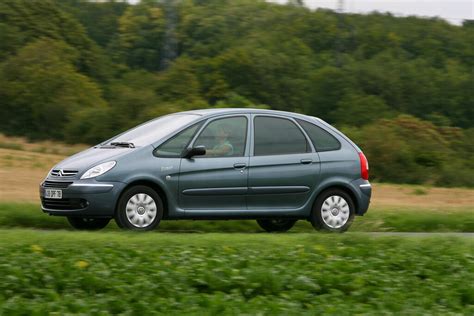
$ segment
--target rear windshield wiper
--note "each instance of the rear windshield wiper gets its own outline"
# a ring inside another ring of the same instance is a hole
[[[110,145],[113,146],[129,148],[135,148],[135,145],[133,143],[129,142],[111,142]]]

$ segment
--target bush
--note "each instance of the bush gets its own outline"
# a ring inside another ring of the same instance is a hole
[[[342,128],[346,133],[360,146],[369,160],[371,172],[371,178],[378,181],[401,183],[426,184],[434,184],[444,186],[465,186],[470,187],[474,186],[474,167],[471,161],[472,151],[469,146],[462,146],[470,141],[461,129],[438,127],[430,122],[406,115],[401,115],[393,119],[382,119],[358,129],[352,128]]]

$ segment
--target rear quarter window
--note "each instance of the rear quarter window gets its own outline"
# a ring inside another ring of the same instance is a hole
[[[340,142],[332,135],[330,133],[314,124],[301,120],[297,119],[298,122],[305,131],[309,136],[314,146],[318,152],[340,150],[341,146]]]
[[[254,130],[254,156],[279,155],[305,153],[310,151],[309,145],[304,134],[298,126],[292,121],[284,118],[265,116],[257,116],[254,120],[255,125]]]

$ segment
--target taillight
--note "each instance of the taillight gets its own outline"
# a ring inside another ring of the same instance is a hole
[[[365,180],[368,180],[369,178],[369,168],[368,161],[363,152],[359,152],[360,163],[361,173],[361,178]]]

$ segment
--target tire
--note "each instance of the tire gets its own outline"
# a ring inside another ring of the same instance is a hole
[[[150,187],[141,185],[137,185],[130,188],[125,191],[120,198],[116,212],[115,217],[118,226],[123,229],[139,231],[148,231],[152,230],[158,226],[163,216],[163,202],[159,195]]]
[[[110,218],[94,218],[74,217],[67,217],[68,221],[72,227],[78,230],[99,230],[105,228],[108,224],[110,220]]]
[[[349,194],[340,189],[328,189],[320,194],[314,203],[310,218],[310,222],[315,229],[320,231],[335,232],[341,233],[347,230],[351,225],[354,219],[355,211],[355,204]]]
[[[261,228],[268,232],[285,232],[292,228],[296,222],[296,220],[284,219],[258,219],[257,222]]]

